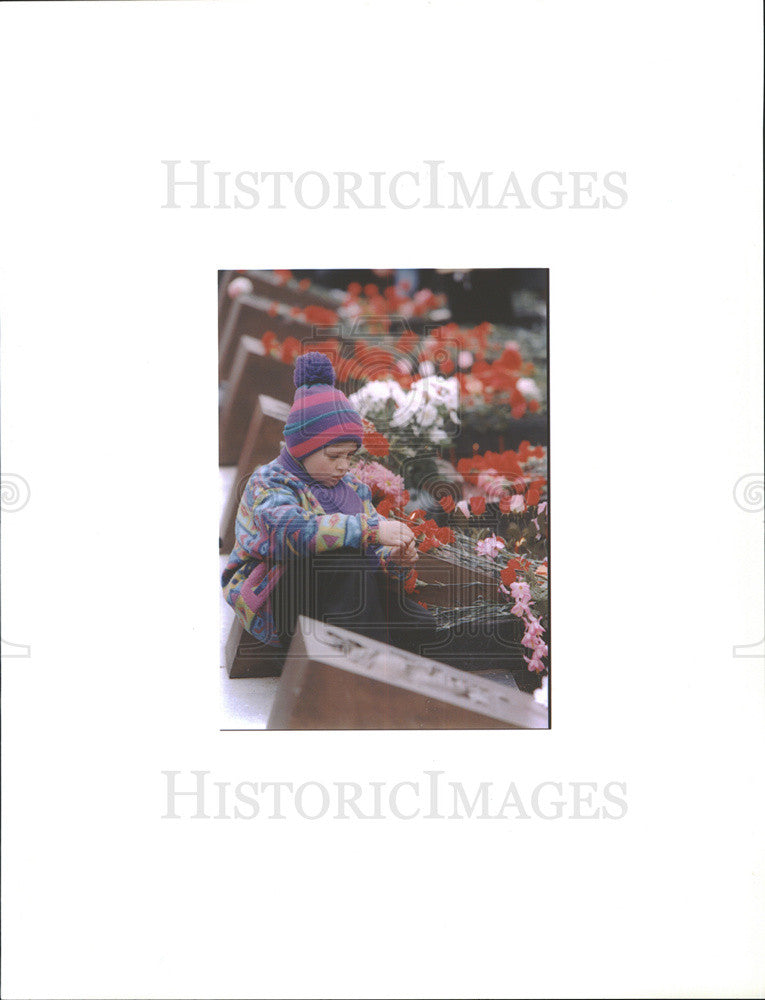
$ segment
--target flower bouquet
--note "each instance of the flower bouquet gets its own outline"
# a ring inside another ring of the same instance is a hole
[[[351,403],[367,421],[372,423],[379,438],[371,438],[372,450],[368,449],[366,438],[364,445],[373,457],[384,458],[386,467],[403,478],[407,488],[421,490],[438,478],[438,445],[452,439],[459,427],[458,404],[458,387],[455,381],[430,375],[414,380],[407,391],[394,379],[370,381],[349,397]],[[387,450],[382,444],[380,438],[386,442]]]
[[[419,507],[410,511],[409,492],[403,488],[403,480],[382,466],[363,463],[360,476],[373,488],[373,497],[380,515],[406,522],[416,536],[418,553],[425,561],[409,572],[404,589],[434,613],[441,629],[474,629],[491,624],[512,639],[531,673],[546,673],[548,651],[545,637],[549,622],[548,567],[547,544],[549,531],[546,492],[546,452],[526,444],[517,454],[476,456],[462,467],[468,486],[482,484],[483,490],[455,503],[451,494],[442,495],[440,505],[448,523],[441,523]],[[443,587],[454,587],[454,593],[443,593]],[[495,498],[487,504],[487,491]],[[431,561],[437,555],[441,568]]]

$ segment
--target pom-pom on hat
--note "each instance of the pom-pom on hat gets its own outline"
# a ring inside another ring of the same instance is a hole
[[[331,361],[324,355],[318,352],[309,352],[296,359],[294,378],[296,389],[295,398],[284,428],[284,439],[289,451],[295,459],[300,460],[324,447],[340,441],[354,440],[360,448],[362,443],[363,425],[361,417],[341,391],[335,388],[335,374]]]

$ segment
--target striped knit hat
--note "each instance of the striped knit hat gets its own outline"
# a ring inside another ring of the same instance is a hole
[[[343,393],[334,387],[335,375],[331,361],[324,355],[318,352],[309,352],[296,359],[294,378],[296,390],[293,406],[289,413],[284,430],[284,440],[291,455],[298,461],[328,445],[339,441],[354,440],[360,448],[362,442],[363,426],[361,417]]]

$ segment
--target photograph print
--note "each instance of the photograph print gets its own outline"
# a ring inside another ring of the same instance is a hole
[[[544,729],[549,727],[550,625],[550,545],[547,269],[348,270],[237,270],[218,273],[221,646],[223,729]]]

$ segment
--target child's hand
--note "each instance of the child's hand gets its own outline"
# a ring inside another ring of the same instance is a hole
[[[392,561],[400,565],[410,565],[418,561],[419,555],[413,541],[404,546],[395,547],[391,553],[391,557]]]
[[[402,548],[414,543],[415,536],[411,529],[404,523],[397,521],[380,518],[379,531],[379,538],[380,544],[391,546],[395,549]]]

